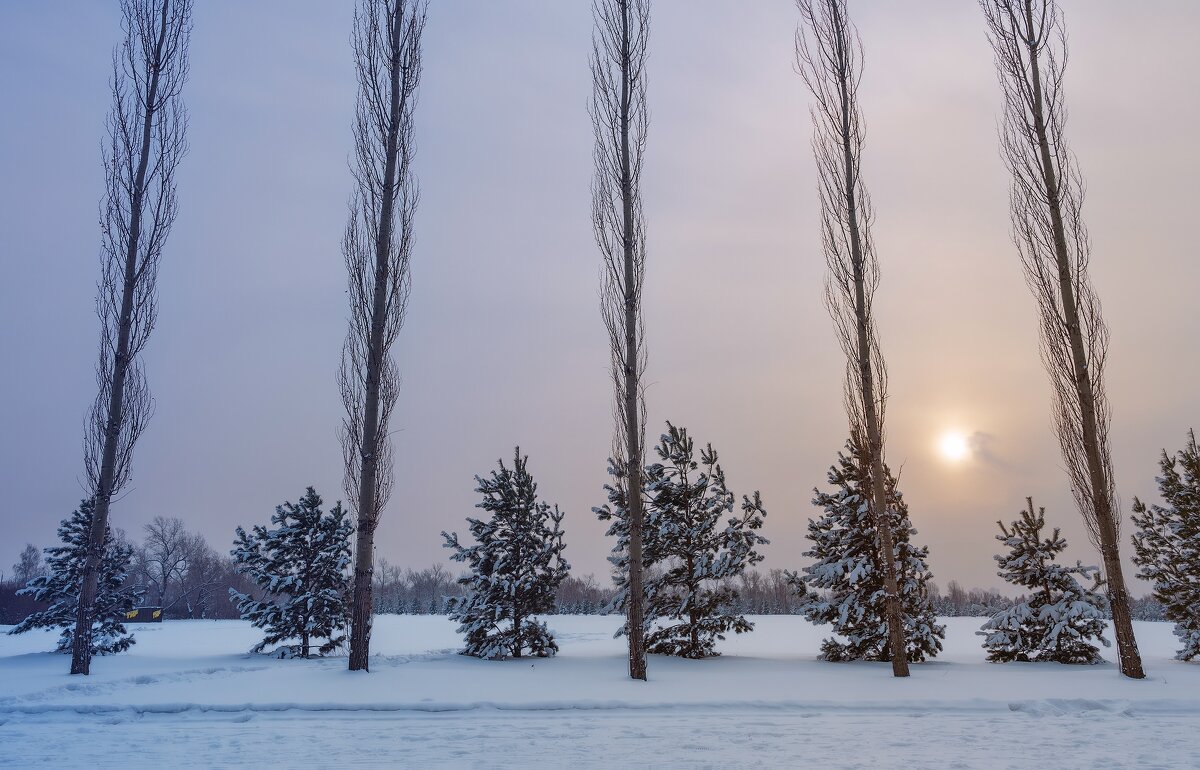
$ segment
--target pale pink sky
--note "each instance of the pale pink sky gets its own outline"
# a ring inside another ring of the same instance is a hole
[[[610,435],[606,340],[598,310],[599,259],[590,234],[589,3],[461,0],[431,6],[418,123],[421,199],[408,321],[396,349],[404,384],[395,421],[397,488],[378,532],[379,552],[414,568],[445,558],[437,532],[462,528],[476,501],[472,480],[521,443],[545,497],[567,509],[568,556],[579,572],[605,573],[609,543],[589,509],[600,502]],[[329,501],[342,496],[335,372],[345,325],[344,270],[338,246],[351,182],[347,161],[354,82],[348,43],[351,3],[224,0],[197,4],[189,102],[191,151],[179,173],[181,214],[168,244],[160,280],[161,320],[145,360],[158,409],[137,453],[130,491],[113,510],[114,523],[134,534],[154,515],[180,516],[224,552],[235,525],[267,520],[274,505],[314,484]],[[649,240],[646,296],[650,440],[668,418],[717,447],[735,492],[761,489],[768,512],[766,567],[800,567],[811,494],[845,438],[840,357],[824,307],[806,93],[790,62],[796,11],[789,0],[656,0],[649,61],[651,126],[644,187]],[[889,453],[939,583],[994,585],[995,519],[1013,517],[1030,494],[1072,541],[1070,557],[1096,561],[1072,505],[1049,422],[1049,390],[1038,357],[1034,307],[1008,236],[1007,177],[995,147],[999,97],[979,10],[970,0],[883,3],[851,2],[866,48],[862,101],[868,131],[864,171],[878,211],[875,233],[883,272],[877,310],[891,377]],[[118,34],[115,4],[66,1],[0,5],[0,254],[6,279],[0,284],[0,455],[5,501],[0,510],[0,568],[6,571],[25,541],[49,545],[57,523],[80,499],[82,425],[93,391],[101,135],[110,52]],[[1109,375],[1117,485],[1127,512],[1131,496],[1153,497],[1157,454],[1200,424],[1197,289],[1200,273],[1193,237],[1200,130],[1200,6],[1190,0],[1062,0],[1073,49],[1067,76],[1068,133],[1089,185],[1085,213],[1094,241],[1093,277],[1113,333]],[[947,428],[980,435],[987,450],[956,467],[938,458],[934,443]]]

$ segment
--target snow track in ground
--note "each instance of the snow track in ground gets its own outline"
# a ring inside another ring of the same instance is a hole
[[[460,702],[265,702],[212,704],[189,702],[141,704],[45,704],[31,703],[0,707],[0,725],[6,717],[59,714],[139,717],[149,715],[217,714],[350,713],[404,714],[411,713],[506,712],[526,713],[549,712],[717,712],[739,710],[747,713],[780,712],[803,716],[830,714],[877,714],[882,716],[948,714],[998,714],[1018,712],[1034,716],[1054,715],[1146,717],[1158,715],[1191,717],[1200,720],[1200,701],[1173,700],[1105,701],[1082,699],[1057,698],[1053,699],[1018,701],[993,701],[978,699],[955,701],[828,702],[824,701],[760,701],[748,700],[683,703],[649,701],[635,704],[622,701],[531,701],[518,704],[490,701]]]
[[[1200,768],[1200,744],[1195,717],[1095,718],[1088,713],[1033,717],[1023,713],[881,713],[722,709],[687,709],[654,712],[628,711],[393,713],[247,712],[235,715],[111,715],[73,719],[68,731],[60,720],[23,720],[0,726],[4,749],[0,765],[110,768],[323,767],[572,767],[973,768]],[[55,747],[70,747],[70,756],[56,753]]]

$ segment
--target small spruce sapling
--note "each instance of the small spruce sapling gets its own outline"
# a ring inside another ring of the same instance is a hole
[[[94,507],[92,499],[81,501],[79,507],[57,528],[62,545],[45,549],[46,557],[45,574],[34,577],[18,593],[50,605],[47,609],[31,614],[12,629],[9,634],[19,634],[38,628],[61,628],[62,632],[56,650],[63,653],[71,652],[77,613],[79,592]],[[127,615],[142,599],[143,593],[140,587],[124,585],[132,563],[133,549],[119,534],[116,538],[109,527],[106,531],[97,585],[95,618],[92,636],[92,655],[99,655],[123,652],[134,643],[134,637],[126,631],[123,622]]]
[[[237,606],[241,617],[267,632],[265,638],[250,651],[257,653],[281,641],[298,640],[300,644],[284,645],[274,652],[280,657],[310,657],[314,647],[319,655],[328,654],[344,643],[349,585],[347,570],[351,560],[350,543],[353,527],[339,501],[328,513],[321,512],[322,498],[310,486],[297,504],[286,502],[276,508],[271,530],[256,524],[249,533],[238,526],[232,554],[238,571],[248,576],[265,595],[261,600],[230,588],[230,598]],[[325,639],[324,644],[314,644],[317,639]]]
[[[800,573],[787,573],[788,583],[800,594],[800,612],[813,624],[830,624],[841,639],[831,638],[823,641],[820,658],[833,662],[890,660],[891,654],[885,608],[885,587],[877,524],[871,509],[870,460],[861,442],[851,438],[826,477],[835,490],[827,493],[814,489],[813,504],[825,510],[819,518],[808,520],[808,537],[813,546],[804,555],[816,561]],[[936,656],[941,650],[946,628],[938,624],[928,589],[933,576],[927,565],[928,547],[913,545],[912,538],[916,534],[896,478],[885,464],[888,520],[892,528],[894,557],[909,662],[919,662]]]
[[[1133,536],[1136,564],[1141,568],[1137,576],[1153,583],[1153,595],[1163,606],[1166,619],[1174,623],[1174,632],[1182,644],[1176,655],[1177,660],[1188,661],[1200,655],[1200,452],[1194,431],[1189,431],[1187,445],[1173,457],[1163,451],[1160,461],[1161,474],[1156,479],[1164,505],[1146,505],[1135,497],[1132,517],[1138,530]]]
[[[458,631],[466,636],[462,654],[488,659],[521,658],[526,652],[539,658],[553,655],[559,650],[548,627],[535,616],[554,612],[555,593],[571,568],[561,555],[564,549],[561,510],[537,499],[537,487],[518,446],[511,469],[499,461],[499,471],[492,471],[490,478],[474,477],[483,500],[475,506],[489,513],[486,519],[467,518],[468,526],[476,544],[469,546],[460,545],[457,533],[442,532],[445,547],[453,550],[452,560],[466,562],[471,571],[457,581],[469,591],[467,597],[448,600],[450,618],[460,623]]]
[[[998,521],[1002,533],[995,537],[1009,548],[1009,553],[994,556],[1001,568],[998,574],[1008,582],[1029,589],[1028,595],[992,616],[976,634],[986,637],[983,645],[991,662],[1044,661],[1068,664],[1094,664],[1102,661],[1098,648],[1092,641],[1098,641],[1107,647],[1111,644],[1102,636],[1108,605],[1107,599],[1100,591],[1099,567],[1077,564],[1071,568],[1057,564],[1054,558],[1068,546],[1057,527],[1048,538],[1041,537],[1045,524],[1043,507],[1035,515],[1031,497],[1027,499],[1027,507],[1009,527]],[[1093,580],[1091,589],[1081,586],[1075,576]]]

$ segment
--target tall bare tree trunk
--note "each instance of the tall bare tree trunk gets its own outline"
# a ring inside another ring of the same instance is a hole
[[[113,107],[108,118],[109,140],[105,148],[106,193],[102,208],[102,276],[96,301],[102,328],[97,377],[99,388],[84,445],[87,475],[94,504],[72,644],[71,674],[89,674],[98,577],[112,500],[129,479],[133,447],[147,424],[154,406],[139,360],[156,320],[156,272],[165,240],[177,213],[174,172],[186,149],[186,115],[180,94],[188,73],[188,46],[191,29],[191,0],[122,0],[124,41],[113,53]]]
[[[1001,139],[1002,153],[1014,179],[1010,196],[1014,240],[1020,252],[1027,282],[1037,299],[1041,316],[1042,356],[1055,390],[1055,426],[1075,497],[1093,543],[1102,555],[1122,673],[1132,678],[1145,677],[1134,633],[1119,551],[1119,515],[1108,440],[1109,408],[1103,386],[1103,370],[1107,355],[1108,331],[1087,272],[1091,243],[1082,219],[1083,181],[1064,137],[1066,111],[1062,88],[1067,49],[1061,15],[1054,0],[979,0],[988,24],[1005,105]]]
[[[357,525],[349,665],[350,670],[368,670],[372,615],[374,536],[381,510],[390,496],[393,479],[388,424],[398,395],[399,377],[389,351],[402,325],[410,287],[411,227],[419,194],[410,168],[415,145],[413,115],[421,70],[420,45],[426,14],[425,0],[361,0],[355,12],[353,42],[359,90],[354,127],[356,188],[343,244],[348,273],[351,316],[339,380],[347,415],[341,435],[346,466],[346,492],[357,512]]]
[[[886,401],[886,370],[872,313],[873,296],[879,281],[878,262],[869,232],[873,214],[869,197],[860,179],[862,132],[856,94],[861,74],[862,43],[848,18],[845,0],[796,0],[802,19],[796,38],[796,67],[813,95],[813,148],[818,169],[824,245],[827,263],[826,300],[847,364],[845,399],[852,432],[862,442],[870,458],[871,508],[882,558],[886,617],[893,674],[898,677],[909,676],[906,640],[900,604],[891,520],[887,513],[887,495],[884,465],[884,405]]]
[[[629,531],[627,618],[630,677],[645,681],[646,667],[643,554],[644,503],[642,486],[645,414],[641,378],[645,368],[644,335],[640,310],[645,258],[645,240],[640,188],[640,177],[647,125],[645,67],[649,26],[649,0],[595,0],[592,68],[594,92],[590,110],[595,134],[595,176],[593,182],[593,225],[603,260],[602,312],[610,338],[615,397],[614,458],[623,467]]]

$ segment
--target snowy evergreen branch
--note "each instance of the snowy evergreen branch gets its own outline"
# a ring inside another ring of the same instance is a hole
[[[990,662],[1041,661],[1094,664],[1102,661],[1093,639],[1109,647],[1109,643],[1102,637],[1109,602],[1099,590],[1101,583],[1098,567],[1077,564],[1071,568],[1057,564],[1054,558],[1068,546],[1056,527],[1047,539],[1041,534],[1045,524],[1043,507],[1035,515],[1031,498],[1027,498],[1027,507],[1009,527],[999,522],[1001,533],[995,537],[1009,548],[1009,552],[995,557],[1001,568],[998,574],[1010,583],[1031,589],[1027,597],[994,615],[977,633],[986,637],[984,644]],[[1075,576],[1093,580],[1092,589],[1081,586]]]
[[[241,526],[237,528],[233,555],[240,571],[248,576],[267,595],[261,600],[230,588],[230,599],[237,604],[241,617],[266,630],[266,637],[251,649],[256,653],[286,640],[298,640],[299,644],[287,645],[275,651],[281,657],[309,657],[315,646],[317,654],[326,655],[345,642],[344,631],[347,624],[347,598],[350,587],[347,573],[351,558],[349,542],[354,529],[339,501],[327,514],[321,511],[323,500],[310,486],[297,504],[287,502],[277,507],[272,519],[273,530],[256,524],[248,534]],[[314,645],[315,639],[325,639],[324,644]]]
[[[477,491],[485,497],[477,506],[491,514],[485,519],[466,519],[476,544],[464,547],[455,533],[442,532],[445,547],[453,550],[452,559],[467,563],[471,571],[457,582],[469,591],[467,597],[449,600],[450,619],[460,622],[459,630],[466,638],[463,654],[489,659],[520,658],[525,652],[540,657],[553,655],[559,650],[548,627],[535,616],[554,612],[555,591],[568,574],[570,566],[563,558],[562,511],[537,499],[537,484],[527,470],[527,456],[522,456],[519,447],[514,449],[514,463],[510,469],[499,460],[499,471],[493,471],[490,478],[476,477]]]
[[[1189,431],[1187,444],[1174,458],[1163,451],[1160,461],[1161,474],[1156,478],[1160,495],[1167,505],[1147,505],[1135,497],[1132,517],[1138,529],[1133,538],[1136,553],[1134,561],[1141,568],[1137,576],[1153,583],[1153,596],[1163,605],[1166,618],[1175,624],[1174,632],[1183,646],[1176,652],[1176,659],[1187,661],[1200,655],[1200,452],[1194,431]]]
[[[643,558],[647,569],[645,587],[647,651],[697,659],[717,655],[714,644],[730,632],[741,633],[752,630],[753,625],[735,609],[740,598],[733,581],[763,559],[756,547],[770,542],[758,533],[766,514],[758,492],[744,496],[736,514],[736,496],[729,490],[715,450],[709,444],[698,453],[686,430],[669,423],[655,450],[660,461],[645,467],[646,515]],[[610,461],[609,471],[615,482],[605,487],[610,503],[593,509],[600,520],[612,522],[607,533],[617,539],[610,560],[614,567],[617,609],[623,607],[628,595],[626,575],[629,532],[620,466]],[[624,626],[617,634],[628,633]]]
[[[886,615],[880,539],[870,507],[871,491],[870,458],[865,448],[851,439],[828,473],[828,481],[836,490],[828,493],[814,490],[813,504],[824,509],[822,517],[808,521],[808,537],[813,545],[804,555],[816,561],[800,573],[789,573],[789,580],[801,597],[800,611],[814,624],[830,624],[839,638],[829,638],[823,643],[821,657],[828,661],[889,660],[891,652]],[[946,628],[938,623],[928,594],[932,575],[927,566],[928,548],[915,546],[911,541],[916,532],[910,521],[907,506],[897,487],[898,482],[885,464],[888,519],[891,523],[902,620],[905,628],[908,661],[917,662],[936,656],[941,650]]]
[[[71,653],[78,608],[79,594],[94,508],[94,499],[85,499],[57,529],[62,545],[45,549],[46,573],[33,577],[18,593],[50,605],[45,609],[31,614],[10,630],[9,634],[18,634],[41,628],[62,628],[57,647],[58,652]],[[126,616],[142,599],[141,587],[124,586],[132,562],[133,548],[119,535],[115,538],[111,528],[106,528],[98,577],[91,640],[91,655],[124,652],[135,642],[123,624]]]

